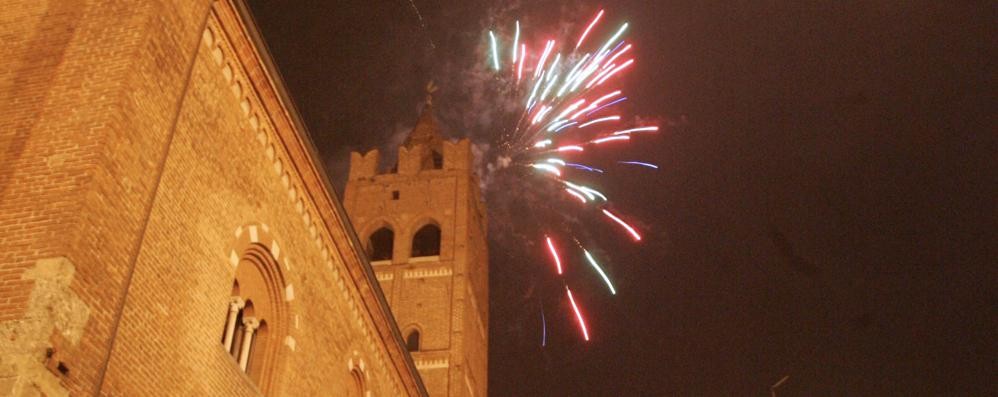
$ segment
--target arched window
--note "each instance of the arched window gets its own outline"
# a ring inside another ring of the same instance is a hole
[[[435,150],[431,151],[433,169],[441,169],[443,168],[443,164],[444,162],[442,154]]]
[[[267,345],[270,341],[268,324],[266,320],[257,320],[256,329],[247,349],[245,371],[253,378],[258,378],[263,369],[264,361],[264,355],[260,353],[266,351]]]
[[[229,309],[222,337],[222,344],[227,352],[234,357],[238,359],[238,351],[241,344],[244,311],[247,302],[237,295],[233,295],[230,299],[229,304]],[[237,287],[232,288],[236,291]],[[234,284],[238,286],[238,282]]]
[[[369,260],[373,261],[388,260],[392,259],[393,255],[394,232],[390,229],[386,227],[382,227],[371,234],[368,243]]]
[[[226,352],[230,354],[235,362],[264,393],[271,387],[278,355],[277,342],[286,331],[286,319],[287,307],[283,300],[284,287],[283,278],[275,260],[266,247],[260,244],[250,244],[246,249],[236,269],[236,279],[233,283],[224,332],[222,338],[222,345]]]
[[[238,280],[233,282],[233,284],[230,295],[230,299],[226,319],[223,328],[221,343],[231,355],[232,340],[235,336],[235,328],[241,323],[241,319],[245,303],[240,296],[239,289],[239,285]]]
[[[353,397],[363,397],[366,388],[364,380],[364,375],[360,370],[356,368],[350,371],[350,378],[348,381],[348,386],[349,390],[346,396]]]
[[[406,344],[407,350],[411,352],[415,352],[420,350],[420,332],[414,328],[406,337]]]
[[[440,254],[441,232],[440,228],[434,224],[427,224],[418,230],[413,237],[411,257],[434,256]]]

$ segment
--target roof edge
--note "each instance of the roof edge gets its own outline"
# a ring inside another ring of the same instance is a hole
[[[310,197],[320,210],[318,214],[331,235],[336,227],[344,231],[350,250],[341,250],[347,260],[348,270],[351,262],[359,265],[361,274],[351,274],[353,281],[357,282],[356,276],[361,276],[370,294],[360,285],[355,285],[363,298],[373,298],[373,302],[365,301],[371,315],[382,318],[372,318],[375,327],[386,326],[390,337],[395,343],[389,350],[389,358],[394,355],[401,356],[410,376],[401,376],[405,385],[408,378],[414,382],[408,385],[419,395],[428,395],[420,375],[405,346],[401,333],[369,262],[365,255],[361,255],[362,246],[341,202],[333,189],[324,168],[315,159],[321,159],[311,138],[311,134],[297,110],[276,64],[248,6],[244,0],[226,0],[216,2],[215,8],[224,7],[230,8],[242,24],[243,32],[253,46],[253,54],[265,81],[251,81],[260,96],[264,96],[267,88],[275,95],[279,106],[290,127],[299,133],[289,137],[282,129],[274,128],[274,134],[280,139],[302,178],[318,184],[323,189],[309,189],[306,182],[303,187],[307,189]]]

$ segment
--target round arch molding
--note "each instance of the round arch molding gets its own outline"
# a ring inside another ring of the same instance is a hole
[[[285,277],[280,261],[282,255],[280,245],[271,234],[267,225],[254,223],[239,227],[236,231],[236,238],[229,251],[229,260],[233,268],[233,284],[238,286],[238,294],[244,301],[252,303],[253,315],[258,321],[260,325],[253,341],[253,351],[250,355],[246,368],[246,373],[264,395],[276,389],[286,362],[286,355],[290,353],[290,349],[281,349],[281,345],[290,334],[291,305],[290,307],[291,288]]]

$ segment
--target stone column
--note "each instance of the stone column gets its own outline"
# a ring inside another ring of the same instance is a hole
[[[240,368],[244,371],[246,370],[248,363],[250,349],[255,331],[260,325],[259,321],[254,317],[244,317],[243,321],[245,328],[245,335],[242,341],[241,350],[239,357],[239,362]]]
[[[245,301],[240,297],[234,296],[231,297],[226,327],[223,344],[227,352],[231,351],[234,335],[237,317],[240,310],[245,306]]]

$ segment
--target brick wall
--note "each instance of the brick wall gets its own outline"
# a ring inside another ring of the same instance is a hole
[[[98,384],[123,286],[136,252],[138,231],[142,228],[167,140],[199,35],[197,27],[205,18],[208,1],[64,2],[26,2],[0,7],[5,44],[0,73],[0,149],[3,165],[0,177],[0,289],[4,295],[0,305],[0,321],[7,323],[24,319],[34,283],[23,273],[42,259],[65,257],[77,268],[70,287],[91,310],[81,341],[67,345],[55,340],[56,357],[71,374],[62,380],[68,390],[81,393],[93,392]]]
[[[315,161],[316,156],[254,35],[255,31],[239,2],[179,1],[117,2],[25,2],[24,6],[0,7],[5,44],[0,53],[0,227],[0,327],[6,341],[36,337],[28,358],[61,365],[67,372],[52,371],[71,394],[142,395],[253,395],[259,393],[220,344],[235,269],[229,255],[251,225],[278,246],[267,246],[282,268],[289,314],[286,335],[281,335],[274,385],[266,395],[341,394],[347,390],[351,369],[362,369],[369,389],[376,395],[419,394],[422,390],[371,272],[358,253],[355,240]],[[67,291],[89,309],[79,339],[69,338],[57,323],[53,334],[8,338],[32,319],[30,299],[39,291],[25,272],[44,259],[62,257],[75,272]],[[56,350],[50,359],[40,355],[46,346]],[[4,342],[3,352],[22,346]]]

